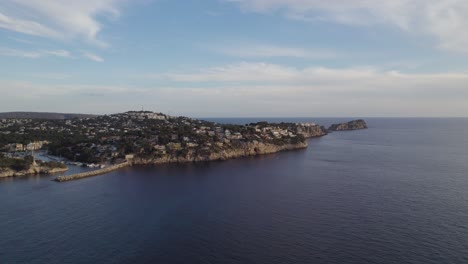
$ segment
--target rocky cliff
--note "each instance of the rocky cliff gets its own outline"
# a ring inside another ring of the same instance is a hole
[[[319,137],[327,135],[328,133],[327,129],[323,126],[322,126],[314,125],[316,126],[302,127],[300,132],[299,133],[303,135],[306,138]]]
[[[192,150],[188,151],[185,155],[173,156],[175,155],[165,155],[161,157],[143,158],[138,157],[132,160],[132,164],[141,165],[151,164],[174,163],[200,162],[203,161],[226,160],[242,157],[260,155],[274,153],[282,151],[298,149],[307,148],[307,143],[288,144],[282,145],[268,144],[257,142],[248,143],[244,144],[240,147],[229,148],[221,151],[211,152],[208,154],[202,154]]]
[[[328,129],[330,131],[341,131],[354,130],[367,129],[367,125],[365,121],[361,119],[357,120],[354,120],[349,122],[336,124],[331,125]]]

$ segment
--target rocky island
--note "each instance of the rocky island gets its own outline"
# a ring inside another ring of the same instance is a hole
[[[0,149],[9,154],[43,148],[51,155],[63,157],[76,164],[95,164],[103,169],[72,176],[61,176],[56,180],[63,181],[102,174],[125,166],[170,163],[179,163],[224,160],[241,157],[266,154],[289,150],[307,148],[307,138],[324,136],[328,133],[327,129],[314,123],[277,123],[259,122],[242,125],[222,124],[185,117],[177,117],[146,111],[132,111],[118,114],[58,120],[30,119],[2,119],[0,123]],[[49,167],[29,164],[26,173],[10,169],[2,175],[17,176],[33,173],[54,172],[62,168],[46,169]],[[347,127],[337,126],[330,130],[345,130],[362,127],[364,120],[347,123]]]
[[[367,125],[365,121],[361,119],[357,119],[359,120],[355,120],[348,122],[336,124],[331,125],[328,129],[330,131],[347,131],[354,130],[367,129]]]

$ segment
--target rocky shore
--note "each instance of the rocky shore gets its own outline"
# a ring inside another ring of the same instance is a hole
[[[98,149],[98,154],[114,152],[112,162],[108,159],[107,164],[116,162],[117,164],[93,171],[57,177],[55,181],[62,182],[104,174],[125,167],[135,165],[145,165],[171,163],[185,163],[228,160],[242,157],[262,155],[297,149],[303,149],[308,147],[307,138],[320,137],[327,135],[331,131],[339,131],[364,129],[368,126],[363,119],[333,125],[328,128],[311,123],[284,123],[272,124],[265,122],[252,123],[244,126],[236,125],[224,125],[180,117],[174,119],[163,115],[165,121],[157,122],[151,122],[143,118],[140,124],[136,124],[137,128],[151,126],[158,133],[150,132],[139,136],[131,135],[123,139],[119,136],[103,137],[96,144],[86,143],[75,144],[65,149],[80,152],[78,147],[88,149],[88,154]],[[8,167],[4,164],[5,169],[0,169],[0,177],[7,177],[64,172],[68,168],[57,168],[49,164],[50,168],[33,163],[28,170],[18,171],[13,170],[15,166]],[[126,121],[130,127],[136,119],[127,116],[135,113],[131,112],[109,118]],[[136,116],[152,114],[144,112],[136,112]],[[106,125],[111,125],[106,118]],[[123,157],[119,152],[126,153]]]
[[[355,120],[348,122],[336,124],[331,125],[328,129],[330,131],[346,131],[355,130],[366,129],[368,128],[366,123],[364,120],[360,119],[359,120]]]
[[[26,175],[52,174],[64,172],[68,170],[68,168],[52,168],[40,166],[30,166],[32,167],[27,170],[17,171],[11,169],[5,168],[7,169],[0,169],[0,178],[11,177],[28,176]]]
[[[320,137],[324,136],[328,134],[328,130],[323,126],[320,126],[316,125],[315,126],[311,126],[302,128],[301,134],[306,138]]]
[[[154,164],[177,163],[206,162],[204,161],[218,161],[238,158],[243,157],[260,155],[276,153],[276,152],[307,148],[308,144],[306,142],[295,144],[275,145],[256,142],[247,143],[240,147],[225,150],[218,152],[214,152],[207,155],[200,154],[195,151],[190,151],[185,155],[180,156],[166,155],[159,157],[149,157],[145,158],[139,157],[133,158],[124,163],[119,164],[93,171],[71,175],[57,177],[54,181],[63,182],[85,178],[105,174],[118,169],[134,165],[150,165]]]
[[[244,143],[238,146],[233,146],[220,150],[206,153],[202,153],[194,149],[187,150],[184,154],[174,155],[169,154],[148,156],[144,157],[140,156],[136,156],[129,159],[124,163],[115,165],[102,169],[89,172],[57,177],[55,180],[61,182],[70,181],[104,174],[124,167],[136,165],[147,165],[171,163],[189,163],[196,162],[219,161],[233,159],[243,157],[270,154],[290,150],[303,149],[308,147],[307,141],[291,144],[292,143],[280,145],[255,141]],[[319,137],[327,135],[329,131],[352,130],[368,128],[364,120],[355,120],[347,123],[337,124],[332,125],[328,130],[322,126],[315,126],[304,127],[300,133],[304,138],[308,138]]]
[[[217,152],[213,152],[208,155],[199,154],[195,151],[188,151],[187,155],[179,156],[165,155],[161,157],[142,158],[140,157],[135,158],[130,162],[135,165],[161,164],[166,163],[186,163],[195,162],[214,161],[218,161],[238,158],[242,157],[269,154],[284,151],[307,148],[308,144],[306,142],[302,143],[292,144],[278,145],[253,142],[254,143],[247,143],[240,147],[236,148],[232,148]]]

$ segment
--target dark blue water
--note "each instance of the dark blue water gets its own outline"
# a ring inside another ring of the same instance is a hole
[[[334,133],[320,139],[311,139],[307,150],[280,153],[261,157],[197,164],[129,168],[106,175],[65,183],[50,182],[53,177],[34,177],[0,180],[0,263],[292,263],[416,263],[420,264],[468,263],[468,119],[368,119],[370,130]],[[316,122],[326,124],[335,120],[323,120]],[[238,120],[238,123],[248,123],[254,120]]]

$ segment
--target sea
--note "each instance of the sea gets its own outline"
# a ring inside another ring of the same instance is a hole
[[[127,168],[104,175],[63,183],[51,181],[56,176],[40,176],[0,179],[0,263],[71,263],[207,263],[240,263],[281,264],[285,263],[390,264],[468,264],[468,119],[433,118],[365,118],[370,129],[332,133],[324,137],[310,139],[307,149],[225,161],[190,164],[176,164]],[[243,124],[259,121],[312,122],[325,125],[353,118],[240,118],[232,119],[218,118],[209,121]]]

